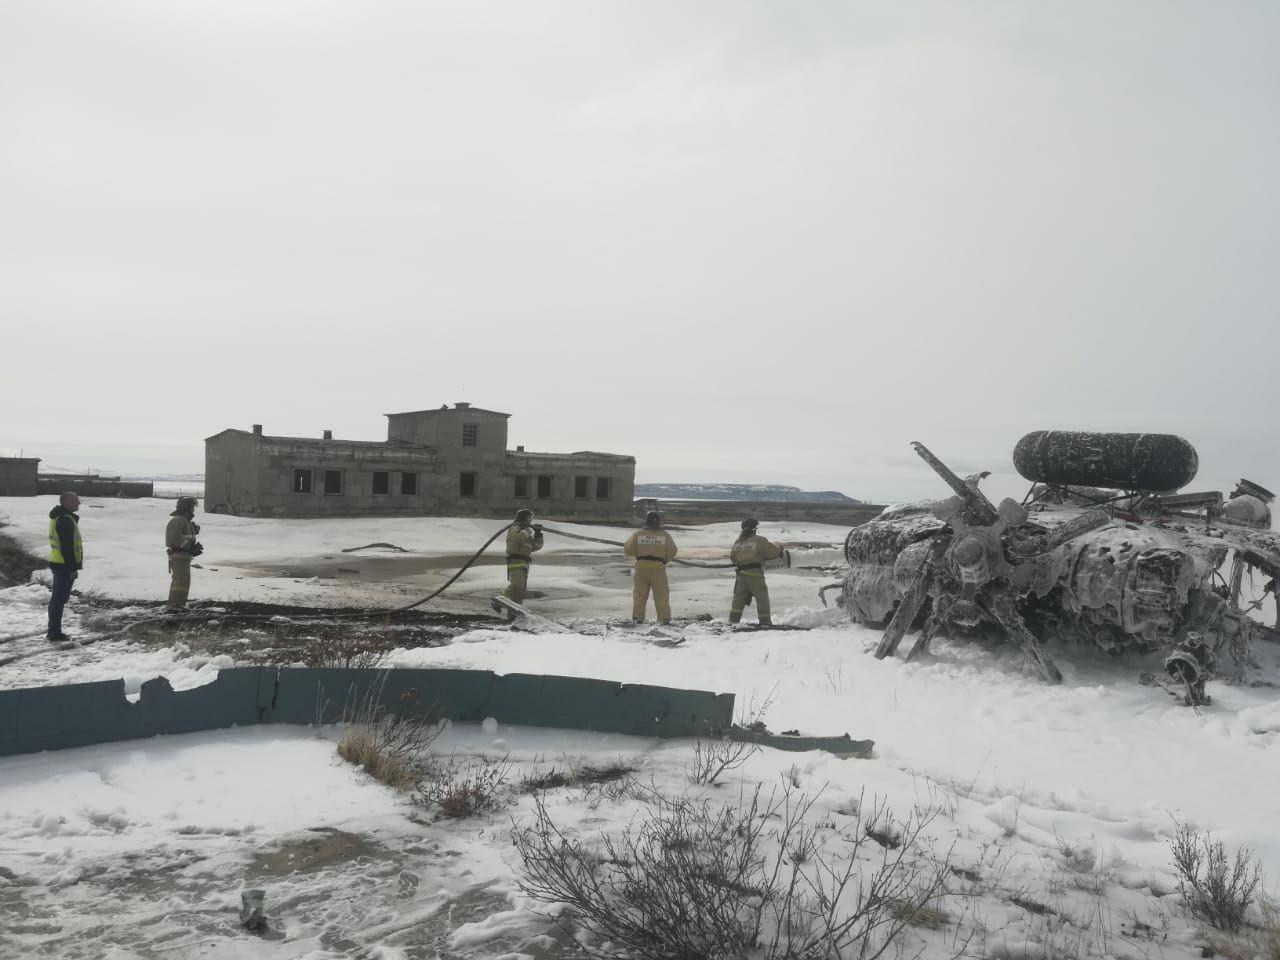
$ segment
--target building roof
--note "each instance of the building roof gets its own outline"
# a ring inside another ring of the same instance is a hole
[[[15,457],[0,457],[0,462],[9,463],[37,463],[41,462],[41,458]]]
[[[515,451],[507,450],[508,457],[553,460],[568,460],[589,458],[617,462],[635,462],[634,456],[593,451],[580,451],[569,453],[550,453],[522,450]]]
[[[438,408],[424,410],[387,413],[383,415],[389,417],[451,413],[475,413],[509,418],[512,414],[472,406],[468,405],[455,405],[451,407],[446,405]]]
[[[265,442],[283,442],[321,447],[330,446],[346,447],[351,446],[391,448],[408,452],[435,452],[433,447],[405,443],[397,441],[379,440],[373,441],[363,440],[331,439],[258,434],[234,428],[229,428],[204,439],[206,443],[230,434]]]

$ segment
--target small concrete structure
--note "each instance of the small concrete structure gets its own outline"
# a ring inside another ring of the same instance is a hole
[[[0,461],[0,496],[37,496],[37,481],[39,458],[3,457]]]
[[[205,511],[238,515],[296,517],[392,515],[459,515],[506,516],[525,506],[541,516],[629,522],[634,491],[635,457],[587,451],[563,454],[507,450],[508,414],[457,403],[453,407],[389,414],[387,441],[334,440],[328,430],[319,438],[267,436],[258,424],[250,431],[227,429],[206,439]]]

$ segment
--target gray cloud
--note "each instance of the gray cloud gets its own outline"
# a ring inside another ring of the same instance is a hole
[[[513,412],[512,441],[543,449],[596,448],[636,454],[640,479],[796,482],[878,499],[936,492],[937,483],[906,447],[915,438],[956,462],[1008,472],[1011,446],[1028,429],[1059,427],[1180,432],[1200,448],[1204,482],[1226,484],[1242,473],[1280,484],[1274,434],[1277,292],[1279,13],[1272,4],[1136,4],[390,3],[17,3],[0,7],[0,305],[4,352],[0,445],[34,448],[171,445],[176,469],[200,469],[200,436],[258,421],[274,432],[379,437],[384,412],[462,399]]]

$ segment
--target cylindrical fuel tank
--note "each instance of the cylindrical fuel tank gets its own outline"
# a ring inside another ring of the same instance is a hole
[[[1035,431],[1024,436],[1014,448],[1013,463],[1019,474],[1030,481],[1060,485],[1089,486],[1148,492],[1170,492],[1189,484],[1198,471],[1198,455],[1189,442],[1172,434],[1104,433],[1069,431]]]

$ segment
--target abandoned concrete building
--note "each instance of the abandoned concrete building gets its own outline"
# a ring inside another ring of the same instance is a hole
[[[335,440],[327,429],[321,438],[266,436],[258,424],[250,431],[228,429],[205,439],[205,511],[238,515],[298,517],[390,515],[464,515],[505,516],[524,506],[543,516],[629,521],[634,489],[635,457],[588,451],[565,454],[526,452],[522,446],[507,450],[509,414],[458,403],[438,409],[389,414],[386,441]]]
[[[0,457],[0,496],[37,496],[37,483],[39,458],[13,457]]]

